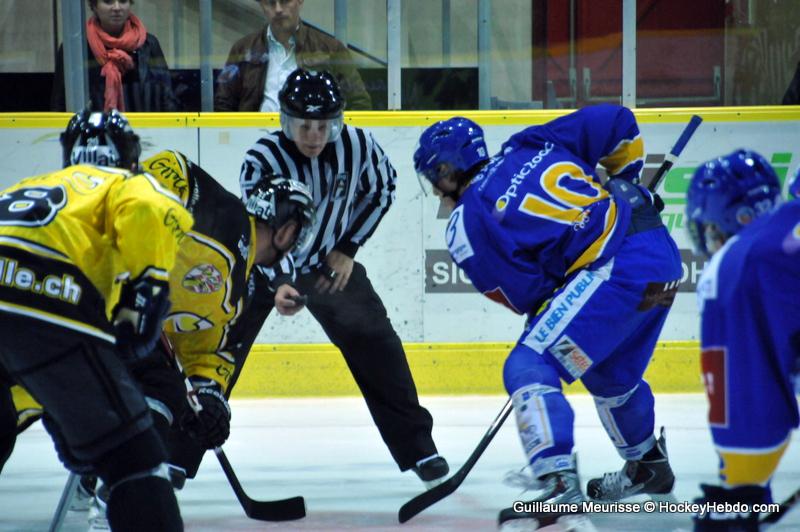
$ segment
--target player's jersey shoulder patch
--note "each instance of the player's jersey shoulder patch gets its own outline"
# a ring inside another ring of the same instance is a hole
[[[455,209],[451,214],[446,231],[446,241],[451,255],[454,261],[459,264],[466,260],[474,255],[474,251],[465,228],[464,219],[464,214],[465,208],[463,204]]]
[[[224,282],[222,274],[213,264],[198,264],[190,270],[184,277],[182,281],[182,286],[186,289],[192,292],[202,294],[208,294],[218,291],[222,286]]]

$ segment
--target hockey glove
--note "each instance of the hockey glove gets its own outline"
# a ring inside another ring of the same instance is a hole
[[[45,412],[42,416],[42,424],[53,440],[58,458],[68,470],[79,475],[96,475],[93,465],[78,459],[73,455],[69,448],[62,431],[54,419]]]
[[[125,359],[140,359],[149,355],[154,348],[160,336],[162,322],[169,310],[170,306],[168,284],[148,278],[127,282],[122,289],[119,301],[113,312],[113,324],[115,331],[118,351]]]
[[[700,484],[704,496],[695,500],[694,502],[704,505],[703,512],[693,515],[695,532],[758,532],[759,528],[759,513],[751,511],[754,505],[769,502],[770,498],[767,489],[760,486],[745,486],[729,489],[719,486]]]
[[[213,381],[192,377],[190,379],[196,391],[196,397],[201,409],[196,412],[189,410],[183,419],[182,428],[188,434],[200,445],[207,449],[212,449],[220,446],[228,439],[230,432],[231,411],[228,403],[223,394],[220,386]]]
[[[652,193],[653,199],[653,204],[656,209],[659,213],[663,212],[664,208],[665,208],[665,204],[663,200],[660,195],[656,193]]]

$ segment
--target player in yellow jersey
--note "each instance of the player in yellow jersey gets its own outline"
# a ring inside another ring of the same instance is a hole
[[[182,427],[188,439],[173,431],[173,462],[187,470],[188,476],[193,478],[204,450],[222,445],[229,435],[230,410],[226,400],[258,331],[249,326],[245,314],[256,284],[265,280],[260,270],[274,266],[291,251],[300,250],[307,245],[314,218],[314,206],[310,192],[302,183],[277,176],[267,181],[244,204],[200,167],[177,151],[163,151],[143,162],[143,169],[177,194],[195,218],[195,225],[181,244],[173,276],[170,281],[172,308],[164,323],[164,330],[178,358],[197,391],[203,408],[197,417],[188,408],[184,411]],[[276,299],[279,312],[286,315],[296,313],[303,305],[290,299],[300,295],[294,287],[278,280]]]
[[[17,419],[9,388],[13,383],[22,384],[45,409],[44,424],[53,437],[59,457],[73,472],[95,472],[110,488],[108,519],[113,530],[182,530],[182,524],[176,500],[165,469],[166,451],[155,430],[147,403],[125,367],[127,362],[150,354],[160,334],[161,323],[169,308],[169,281],[178,248],[191,229],[194,219],[175,196],[150,176],[135,173],[140,152],[139,140],[123,116],[115,111],[100,114],[84,111],[73,116],[61,138],[66,169],[28,178],[0,193],[0,356],[0,420]],[[2,426],[0,460],[4,461],[10,453],[8,423]]]
[[[170,282],[171,309],[165,319],[163,328],[172,348],[158,342],[150,356],[127,363],[128,368],[145,395],[159,433],[174,453],[170,463],[170,475],[176,486],[181,486],[183,475],[194,476],[205,450],[221,445],[229,436],[231,415],[227,400],[236,377],[260,327],[251,327],[244,315],[256,285],[266,284],[265,275],[272,275],[270,268],[290,252],[305,247],[314,218],[311,194],[302,183],[278,177],[264,181],[264,185],[245,205],[200,167],[177,151],[163,151],[143,161],[142,170],[179,198],[196,219],[193,228],[182,238]],[[19,432],[41,416],[41,408],[19,386],[13,389]],[[274,279],[276,306],[281,314],[292,315],[303,307],[290,298],[300,295],[285,279]],[[183,378],[169,362],[174,352],[196,389],[203,408],[198,417],[187,406]],[[95,487],[93,478],[83,477],[73,509],[86,509]],[[97,493],[101,503],[104,492]]]

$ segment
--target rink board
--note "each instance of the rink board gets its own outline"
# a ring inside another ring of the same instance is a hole
[[[397,112],[352,112],[346,116],[347,123],[368,128],[387,153],[399,175],[396,201],[369,243],[358,253],[399,335],[407,346],[410,362],[421,391],[428,393],[499,393],[502,362],[521,332],[525,320],[476,293],[466,278],[451,262],[444,241],[446,218],[438,212],[437,199],[421,194],[410,160],[421,131],[434,121],[450,117],[453,113]],[[705,263],[691,251],[683,219],[685,191],[694,168],[706,159],[745,146],[759,151],[771,161],[782,180],[796,169],[800,153],[800,107],[750,107],[744,108],[650,109],[636,111],[646,148],[645,176],[654,172],[692,114],[699,114],[705,119],[674,168],[667,174],[660,191],[667,205],[662,217],[683,253],[684,278],[660,340],[648,378],[654,388],[666,391],[697,391],[700,385],[696,343],[700,326],[693,289]],[[342,395],[358,393],[340,357],[307,311],[293,318],[271,316],[256,339],[257,344],[237,388],[237,395]],[[167,148],[179,150],[200,164],[237,196],[239,168],[245,152],[264,132],[279,127],[277,114],[224,113],[131,114],[131,122],[143,141],[143,158]],[[0,114],[0,189],[23,177],[59,168],[61,159],[58,135],[71,115],[62,113]],[[504,139],[525,126],[546,122],[568,111],[477,111],[460,113],[483,125],[489,150],[496,151]]]
[[[234,392],[236,398],[342,396],[359,395],[359,391],[340,353],[333,345],[309,344],[263,344],[253,347]],[[502,378],[503,363],[513,344],[476,342],[472,343],[444,343],[434,344],[408,343],[404,345],[418,391],[422,395],[455,395],[470,394],[495,395],[504,393]],[[697,342],[668,341],[659,343],[646,373],[645,378],[656,393],[699,392],[703,391],[700,375],[699,347]],[[565,387],[566,393],[587,393],[580,381]]]

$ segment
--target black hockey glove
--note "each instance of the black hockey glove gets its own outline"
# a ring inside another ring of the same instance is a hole
[[[223,394],[220,386],[212,381],[194,377],[190,379],[196,391],[196,398],[201,408],[197,413],[188,408],[183,418],[182,429],[188,434],[200,445],[208,450],[220,446],[228,439],[230,432],[231,411],[228,403]]]
[[[693,514],[694,532],[759,532],[759,513],[752,511],[754,505],[769,502],[767,490],[760,486],[745,486],[729,489],[719,486],[700,484],[704,496],[693,501],[703,505],[702,513]]]
[[[96,475],[93,465],[87,462],[82,461],[76,458],[69,449],[63,434],[60,428],[54,419],[45,412],[42,416],[42,424],[53,440],[58,458],[68,470],[79,475]]]
[[[127,282],[122,288],[119,301],[113,312],[113,324],[115,332],[118,351],[124,358],[133,359],[139,359],[148,356],[154,348],[160,336],[162,322],[170,309],[169,292],[169,287],[167,283],[149,278],[145,278]]]
[[[652,193],[653,197],[653,204],[656,209],[659,213],[663,212],[664,208],[665,208],[665,204],[663,200],[660,195],[656,193]]]

